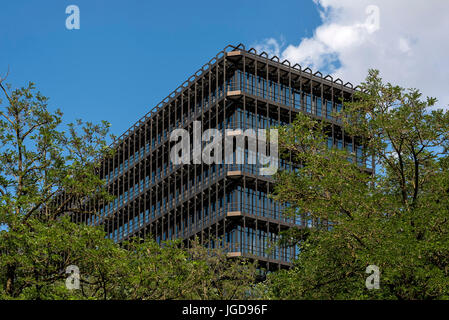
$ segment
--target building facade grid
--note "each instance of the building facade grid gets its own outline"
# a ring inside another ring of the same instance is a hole
[[[183,128],[192,133],[194,121],[201,121],[203,129],[216,128],[223,132],[227,129],[263,129],[291,123],[299,111],[325,122],[329,128],[328,147],[346,148],[352,155],[351,161],[355,161],[369,172],[373,171],[373,159],[366,159],[363,149],[363,139],[347,136],[338,119],[333,117],[333,112],[342,110],[346,101],[352,101],[355,89],[352,85],[311,70],[285,61],[281,62],[275,57],[269,58],[266,53],[257,54],[255,49],[246,50],[242,44],[226,47],[202,68],[121,136],[114,145],[115,155],[102,161],[101,169],[98,173],[105,181],[109,192],[116,197],[112,202],[106,204],[90,203],[98,214],[76,216],[75,221],[95,225],[103,225],[109,237],[118,243],[134,236],[155,238],[158,242],[178,238],[187,241],[197,236],[204,245],[212,247],[225,246],[230,256],[242,256],[257,260],[261,266],[271,270],[289,266],[298,252],[297,247],[281,247],[271,244],[279,239],[279,233],[291,227],[308,228],[324,222],[313,220],[305,214],[294,218],[282,216],[283,209],[288,205],[275,202],[268,196],[273,189],[273,177],[259,175],[259,165],[242,164],[208,164],[175,165],[170,162],[170,133],[177,128]],[[293,170],[297,168],[290,156],[279,160],[279,169]],[[243,152],[248,157],[248,149]]]

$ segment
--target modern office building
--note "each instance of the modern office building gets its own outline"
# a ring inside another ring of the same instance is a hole
[[[279,232],[291,227],[304,228],[311,227],[317,223],[306,216],[295,218],[282,217],[283,205],[267,197],[273,188],[273,177],[259,175],[259,165],[241,164],[194,164],[174,165],[170,160],[170,133],[177,128],[183,128],[192,133],[194,121],[201,121],[203,128],[232,129],[264,128],[292,122],[298,112],[302,112],[326,122],[329,127],[329,145],[350,150],[354,160],[371,171],[372,163],[364,158],[362,143],[357,138],[346,136],[337,119],[333,119],[333,112],[343,108],[342,101],[351,101],[355,89],[352,85],[300,66],[291,64],[276,57],[270,57],[265,53],[258,54],[254,49],[246,50],[243,45],[228,46],[123,134],[115,145],[116,152],[113,157],[103,160],[100,175],[106,180],[109,191],[116,196],[114,202],[96,207],[97,215],[79,217],[80,222],[103,225],[110,238],[120,242],[134,236],[153,237],[158,241],[179,238],[186,240],[198,237],[204,244],[212,247],[225,245],[230,256],[241,256],[259,260],[260,266],[272,270],[290,265],[298,250],[294,247],[282,248],[270,245],[279,238]],[[290,170],[295,166],[287,159],[280,159],[279,164],[280,169]],[[216,243],[215,239],[222,237],[222,243]]]

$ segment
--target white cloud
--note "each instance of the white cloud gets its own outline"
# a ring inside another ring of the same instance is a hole
[[[283,39],[280,41],[270,38],[255,46],[258,51],[262,50],[305,67],[310,67],[315,71],[329,72],[335,77],[357,84],[364,80],[369,68],[379,69],[384,80],[406,87],[419,88],[425,96],[435,96],[439,101],[438,106],[447,107],[449,104],[449,20],[447,16],[449,9],[449,1],[439,0],[413,1],[405,0],[313,0],[318,4],[322,23],[314,32],[313,37],[300,39],[298,43],[285,45]]]

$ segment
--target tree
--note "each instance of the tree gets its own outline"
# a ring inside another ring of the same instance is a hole
[[[292,126],[280,128],[280,147],[285,152],[291,152],[296,162],[303,165],[296,172],[282,172],[278,175],[274,196],[276,200],[291,204],[287,215],[306,215],[319,223],[317,228],[293,230],[283,235],[284,244],[299,244],[301,251],[293,269],[271,275],[264,284],[267,297],[286,299],[359,299],[371,298],[392,299],[449,298],[449,174],[448,169],[449,113],[434,108],[436,100],[432,98],[423,99],[419,90],[403,88],[383,83],[378,71],[370,70],[366,80],[355,94],[354,102],[345,105],[344,110],[338,114],[346,133],[363,138],[366,157],[376,159],[376,174],[370,174],[353,160],[353,154],[334,148],[326,148],[326,124],[300,114]],[[366,269],[371,264],[380,268],[380,290],[369,290],[365,287]]]
[[[5,104],[0,100],[0,224],[0,298],[7,299],[221,299],[247,298],[255,277],[255,265],[238,259],[228,259],[223,249],[207,249],[194,242],[187,249],[178,241],[170,241],[159,245],[155,241],[138,239],[119,245],[107,238],[103,228],[74,223],[71,219],[72,214],[96,214],[87,204],[91,201],[99,202],[112,200],[97,172],[100,159],[114,152],[105,144],[109,125],[106,121],[98,125],[79,120],[74,124],[69,124],[66,132],[60,129],[62,122],[62,113],[58,110],[50,112],[47,107],[48,99],[35,90],[34,84],[12,91],[0,78],[0,87],[6,99]],[[69,290],[66,285],[67,271],[69,266],[75,266],[79,272],[79,289]]]
[[[103,181],[95,173],[98,163],[97,158],[107,155],[110,151],[107,147],[105,137],[108,132],[109,123],[105,122],[97,125],[79,120],[76,124],[68,124],[68,132],[60,131],[62,113],[58,110],[51,112],[47,109],[48,98],[36,91],[33,82],[26,87],[10,91],[10,86],[4,84],[2,79],[0,86],[6,100],[0,112],[0,223],[5,230],[0,233],[0,278],[3,284],[4,294],[10,297],[19,297],[22,293],[34,290],[35,298],[40,298],[44,285],[65,277],[65,267],[71,257],[73,262],[81,258],[82,244],[90,234],[95,233],[97,245],[99,232],[70,224],[68,220],[59,218],[68,214],[67,203],[76,201],[80,204],[77,209],[72,208],[70,212],[88,213],[87,207],[82,205],[82,200],[87,198],[99,200],[111,199],[103,187]],[[55,200],[63,192],[66,196],[62,203]]]
[[[126,244],[127,249],[122,251],[120,255],[109,256],[107,264],[98,264],[89,274],[89,281],[82,282],[80,296],[104,299],[136,299],[140,300],[169,299],[247,299],[251,297],[250,292],[255,281],[256,269],[254,263],[250,263],[242,259],[228,259],[224,248],[208,249],[201,245],[196,239],[190,243],[190,247],[186,248],[180,240],[165,241],[161,246],[153,240],[147,240],[143,242],[134,241]],[[108,257],[107,252],[103,256]]]

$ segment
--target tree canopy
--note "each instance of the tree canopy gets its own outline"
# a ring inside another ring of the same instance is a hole
[[[160,245],[152,240],[134,239],[128,243],[117,244],[107,238],[103,228],[72,222],[71,214],[95,214],[86,204],[86,199],[98,202],[111,200],[104,183],[96,173],[99,165],[98,160],[111,154],[113,150],[106,145],[109,123],[96,124],[80,121],[66,126],[64,131],[61,110],[49,111],[47,98],[37,91],[32,83],[25,87],[12,90],[0,80],[0,85],[4,98],[0,103],[0,226],[0,298],[7,299],[219,299],[248,298],[256,273],[255,265],[240,259],[227,259],[225,249],[208,249],[193,241],[187,248],[180,241],[168,241]],[[63,192],[64,201],[56,201]]]
[[[292,125],[280,128],[280,145],[283,152],[292,152],[295,162],[303,164],[296,172],[282,172],[278,175],[274,198],[282,202],[288,202],[291,206],[286,214],[293,215],[307,215],[319,222],[317,228],[306,228],[299,230],[291,230],[282,237],[285,244],[298,244],[301,250],[294,267],[290,270],[272,274],[265,282],[267,297],[285,299],[433,299],[449,298],[449,174],[448,169],[449,113],[434,107],[436,101],[433,97],[424,99],[418,89],[405,89],[382,81],[377,70],[370,70],[365,82],[361,83],[361,91],[356,91],[353,102],[345,104],[344,110],[337,114],[346,133],[363,139],[366,158],[375,158],[375,175],[355,162],[352,152],[327,147],[327,126],[321,122],[300,113]],[[380,271],[380,289],[369,290],[365,287],[366,269],[370,265],[376,265]]]

